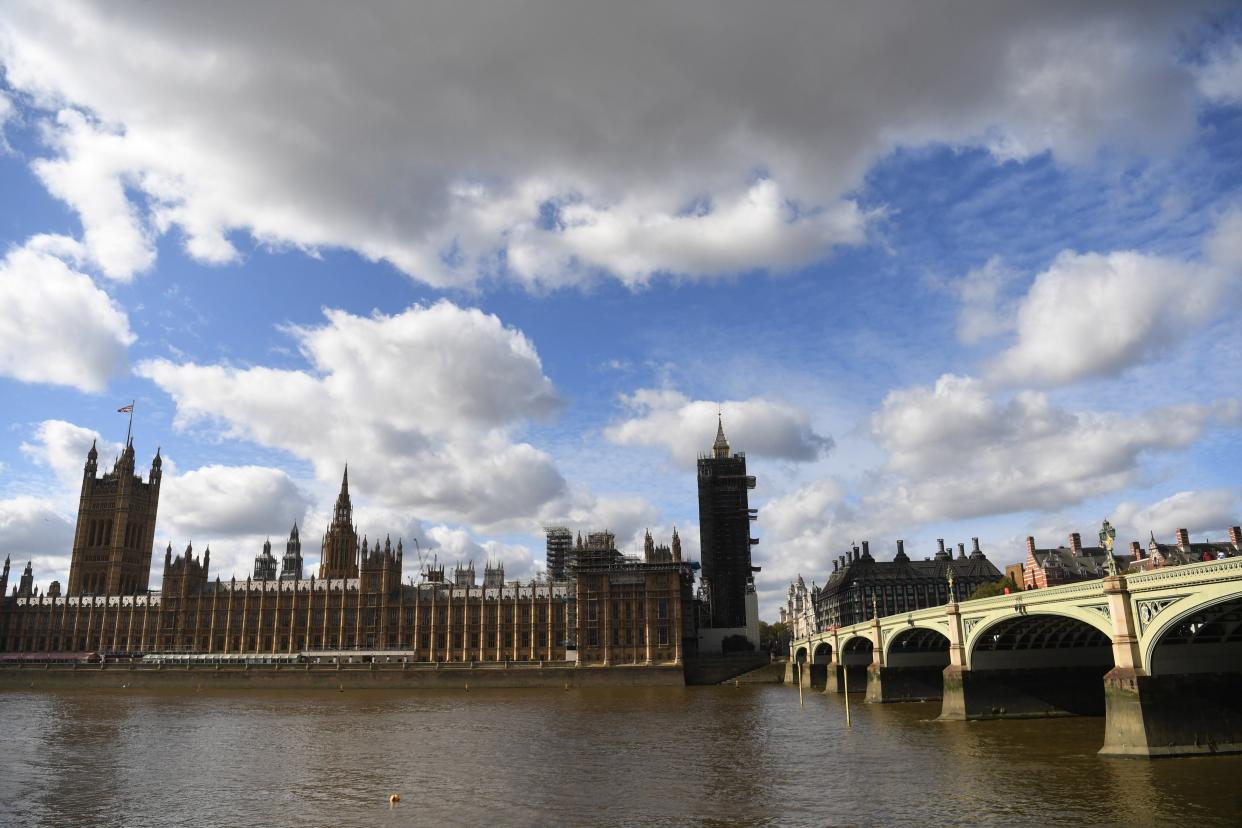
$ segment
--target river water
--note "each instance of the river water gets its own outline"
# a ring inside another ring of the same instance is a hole
[[[1101,718],[962,723],[935,722],[939,704],[866,705],[852,701],[853,728],[845,729],[842,697],[808,693],[801,708],[796,690],[778,685],[679,689],[426,691],[9,692],[0,694],[0,824],[28,826],[714,825],[1193,825],[1197,828],[1242,824],[1242,756],[1149,761],[1100,758]],[[387,795],[396,792],[402,801],[390,809]]]

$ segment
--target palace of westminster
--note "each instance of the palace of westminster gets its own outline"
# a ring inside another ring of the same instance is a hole
[[[430,662],[573,661],[580,665],[677,664],[703,646],[718,648],[729,635],[758,639],[749,524],[755,517],[746,497],[756,478],[746,475],[745,454],[733,454],[719,425],[715,443],[698,463],[702,568],[696,595],[694,575],[700,564],[684,560],[675,529],[669,545],[657,545],[648,532],[642,557],[621,555],[610,531],[573,537],[567,528],[548,528],[548,577],[527,582],[505,581],[503,566],[487,566],[479,585],[472,564],[446,575],[443,565],[424,566],[418,583],[402,583],[403,543],[360,538],[354,523],[347,468],[324,536],[318,573],[304,574],[300,533],[295,523],[278,568],[269,540],[256,560],[253,575],[243,580],[210,577],[210,549],[197,556],[189,545],[181,555],[166,546],[158,592],[148,589],[162,471],[158,450],[145,481],[136,472],[132,438],[109,471],[98,475],[96,447],[92,446],[85,463],[67,587],[53,581],[45,594],[36,590],[29,562],[9,595],[9,560],[0,574],[0,653],[84,652],[116,657],[162,652],[235,654],[389,650],[408,660]]]

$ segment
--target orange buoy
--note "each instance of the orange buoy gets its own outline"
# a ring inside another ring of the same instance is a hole
[[[400,802],[400,794],[393,793],[389,795],[388,799],[390,807]]]

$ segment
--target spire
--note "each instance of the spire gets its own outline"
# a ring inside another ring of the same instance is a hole
[[[96,440],[92,440],[92,445],[88,453],[88,460],[92,462],[97,461],[98,454],[96,444]]]
[[[348,465],[346,462],[344,469],[343,480],[342,478],[341,494],[348,496]]]
[[[722,414],[718,413],[718,428],[716,438],[713,447],[713,457],[717,459],[725,459],[729,457],[730,451],[730,446],[723,431]]]
[[[157,445],[157,451],[155,456],[152,461],[152,468],[158,469],[162,467],[161,449]]]

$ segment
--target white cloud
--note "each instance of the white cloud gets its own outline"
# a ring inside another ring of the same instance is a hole
[[[31,383],[65,385],[89,392],[102,392],[111,378],[127,372],[127,347],[136,340],[123,309],[85,275],[71,268],[57,256],[72,255],[78,248],[72,240],[56,236],[34,236],[24,246],[11,248],[0,263],[0,375]]]
[[[951,285],[961,304],[957,322],[957,337],[960,342],[971,345],[1011,330],[1014,324],[1015,306],[1006,295],[1006,289],[1014,280],[1017,274],[1004,266],[999,257],[991,257],[984,266],[972,270]]]
[[[213,538],[246,535],[263,535],[288,529],[294,522],[303,523],[310,504],[308,495],[282,470],[258,466],[225,466],[212,464],[183,473],[165,476],[161,484],[159,535],[171,539]]]
[[[1242,103],[1242,46],[1236,43],[1217,49],[1200,69],[1197,78],[1200,91],[1206,97],[1218,103],[1231,104]]]
[[[1189,404],[1164,407],[1129,416],[1106,412],[1072,412],[1055,406],[1042,393],[1026,391],[1002,403],[989,394],[980,380],[945,374],[931,388],[917,387],[891,391],[871,422],[872,434],[888,454],[887,469],[893,477],[885,488],[868,499],[869,510],[888,510],[894,518],[921,522],[1065,507],[1137,483],[1142,474],[1141,460],[1148,454],[1176,451],[1195,443],[1213,424],[1238,425],[1238,402],[1230,400],[1207,405]]]
[[[737,450],[743,449],[749,454],[796,461],[812,461],[832,448],[832,438],[816,433],[807,413],[783,404],[758,398],[720,403],[691,399],[677,391],[669,389],[640,389],[621,399],[625,408],[635,416],[605,429],[605,438],[619,445],[655,446],[666,449],[678,463],[693,464],[698,455],[709,450],[715,438],[718,410],[723,410],[726,436]]]
[[[1109,5],[1000,3],[979,7],[809,5],[775,14],[755,6],[717,15],[713,6],[510,4],[483,13],[455,4],[435,8],[400,6],[358,14],[337,7],[265,4],[220,15],[205,7],[11,3],[0,26],[0,58],[8,85],[46,114],[48,157],[35,166],[51,191],[79,213],[92,257],[109,276],[124,279],[150,265],[155,234],[178,229],[191,256],[214,263],[239,255],[228,235],[239,229],[263,244],[349,248],[434,285],[464,285],[501,272],[538,286],[577,282],[602,269],[634,285],[661,271],[706,277],[763,267],[792,268],[862,239],[864,219],[850,196],[869,166],[898,146],[935,142],[988,146],[1001,158],[1051,151],[1070,160],[1087,158],[1103,144],[1160,152],[1194,129],[1195,76],[1178,61],[1178,32],[1193,23],[1196,9],[1173,5],[1140,13]]]
[[[996,359],[988,371],[994,379],[1016,385],[1055,385],[1118,372],[1143,359],[1169,351],[1171,347],[1236,304],[1238,280],[1242,270],[1242,213],[1233,212],[1222,220],[1206,243],[1207,261],[1193,262],[1129,251],[1104,254],[1063,252],[1038,276],[1016,310],[1016,342]]]
[[[1241,518],[1238,495],[1235,491],[1217,489],[1178,492],[1154,503],[1145,505],[1129,501],[1120,502],[1109,519],[1118,529],[1118,539],[1122,538],[1139,540],[1145,546],[1152,532],[1160,542],[1172,542],[1177,529],[1185,528],[1196,541],[1209,532],[1214,540],[1226,540],[1228,527],[1238,525]]]
[[[287,451],[313,464],[317,478],[327,485],[338,481],[344,463],[352,465],[351,488],[383,506],[399,506],[426,520],[481,524],[519,517],[533,518],[542,505],[562,495],[566,485],[549,457],[528,443],[513,441],[513,434],[527,419],[549,417],[561,404],[533,346],[520,331],[504,327],[497,317],[444,302],[428,307],[416,306],[394,316],[357,317],[340,311],[326,311],[327,322],[321,327],[290,329],[312,367],[306,371],[147,361],[136,369],[175,398],[179,428],[201,419],[220,424],[228,434]]]
[[[0,558],[7,556],[11,559],[10,588],[15,587],[27,560],[31,562],[36,583],[45,585],[52,580],[59,580],[63,587],[66,583],[72,545],[74,526],[70,519],[63,514],[51,500],[23,496],[0,501]]]
[[[95,430],[85,428],[63,420],[44,420],[36,427],[32,443],[21,443],[21,451],[35,463],[51,468],[55,472],[66,495],[76,495],[80,490],[84,466],[91,446],[95,445],[99,455],[99,466],[108,467],[109,459],[119,455],[123,445],[106,440]]]

